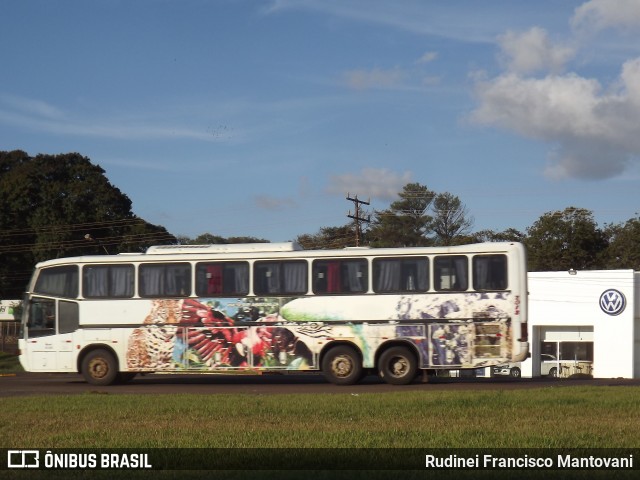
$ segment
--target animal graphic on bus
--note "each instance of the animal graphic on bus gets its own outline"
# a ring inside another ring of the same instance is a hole
[[[152,300],[150,314],[146,317],[143,325],[133,330],[129,338],[127,352],[127,368],[139,370],[179,370],[183,369],[212,370],[223,368],[279,367],[293,369],[303,369],[314,365],[314,356],[305,343],[299,339],[291,329],[278,325],[269,325],[269,320],[277,317],[263,317],[252,328],[236,324],[235,320],[221,311],[194,299],[179,300]]]

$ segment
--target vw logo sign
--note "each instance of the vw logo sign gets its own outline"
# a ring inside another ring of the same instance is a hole
[[[616,316],[622,313],[626,306],[626,299],[624,295],[617,290],[613,289],[609,289],[602,293],[599,301],[600,307],[604,313],[612,316]]]

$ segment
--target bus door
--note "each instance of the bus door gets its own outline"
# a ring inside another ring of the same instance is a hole
[[[77,330],[79,322],[78,304],[76,302],[40,297],[33,297],[30,301],[28,307],[28,319],[26,331],[27,338],[26,345],[31,363],[31,370],[36,371],[76,371],[73,359],[73,333]]]

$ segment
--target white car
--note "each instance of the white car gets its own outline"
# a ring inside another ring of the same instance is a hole
[[[508,363],[506,364],[499,365],[492,367],[492,375],[507,376],[514,378],[521,378],[521,372],[520,363]]]
[[[540,371],[542,376],[558,377],[558,363],[554,355],[546,354],[541,354],[540,356],[541,362],[541,366]]]

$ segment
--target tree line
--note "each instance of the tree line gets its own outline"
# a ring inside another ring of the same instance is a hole
[[[522,242],[528,249],[528,271],[547,271],[609,269],[629,269],[640,270],[640,218],[633,218],[621,223],[599,226],[590,210],[571,206],[559,211],[547,212],[524,231],[508,228],[502,231],[484,230],[472,232],[473,220],[463,202],[456,196],[447,192],[438,194],[417,183],[412,183],[405,186],[399,194],[399,200],[392,203],[388,209],[374,212],[372,223],[359,234],[364,244],[376,247],[419,246],[445,246],[484,242],[511,241]],[[353,244],[357,224],[351,223],[340,227],[324,227],[314,234],[300,235],[296,240],[306,248],[342,248]]]
[[[173,235],[161,226],[151,224],[133,213],[131,200],[108,181],[103,169],[78,153],[29,156],[24,151],[0,152],[0,298],[20,298],[35,264],[45,259],[102,253],[142,252],[150,245],[173,244],[209,244],[263,242],[268,240],[252,237],[224,237],[205,232],[195,238]],[[524,232],[511,228],[498,232],[490,230],[473,231],[473,220],[463,202],[450,192],[437,193],[418,183],[408,183],[398,194],[398,199],[383,210],[374,211],[369,222],[352,222],[339,226],[321,227],[318,232],[298,235],[295,240],[307,249],[340,248],[354,245],[357,228],[361,246],[383,247],[453,245],[490,241],[517,241],[526,244],[530,271],[582,269],[640,269],[640,219],[634,218],[622,223],[599,227],[590,210],[573,207],[544,214]]]

